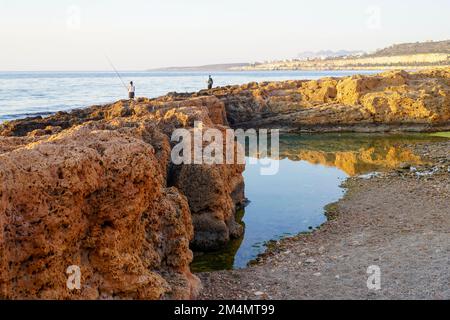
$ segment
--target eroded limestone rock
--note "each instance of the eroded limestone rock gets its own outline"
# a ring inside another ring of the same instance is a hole
[[[230,238],[243,233],[234,219],[236,208],[243,200],[243,166],[208,165],[197,167],[182,165],[179,169],[180,175],[174,178],[170,156],[170,135],[175,128],[192,128],[195,121],[201,121],[207,127],[223,127],[227,122],[223,103],[215,97],[201,97],[184,100],[162,98],[158,100],[141,99],[133,104],[127,101],[54,115],[46,118],[35,118],[11,122],[3,125],[0,140],[0,250],[0,294],[2,298],[14,299],[27,298],[50,299],[162,299],[166,298],[185,299],[195,297],[200,287],[198,279],[190,273],[189,267],[192,257],[190,242],[202,243],[201,248],[207,250],[225,245]],[[82,274],[82,290],[70,292],[66,286],[66,268],[72,265],[80,266]],[[195,187],[205,177],[209,184]],[[216,191],[208,195],[204,191],[205,187]],[[173,187],[168,185],[168,181],[174,181]],[[199,231],[194,238],[194,228]]]
[[[450,71],[448,68],[410,73],[403,71],[394,71],[368,76],[357,75],[343,78],[327,78],[310,81],[302,80],[294,81],[254,83],[241,86],[229,86],[213,90],[213,94],[224,102],[230,124],[235,127],[256,128],[278,128],[288,131],[343,131],[380,132],[392,130],[407,130],[411,131],[426,130],[442,130],[450,128]],[[201,92],[193,96],[205,94],[207,92]]]
[[[198,289],[200,282],[189,272],[189,265],[192,259],[189,243],[193,236],[193,231],[187,199],[176,188],[167,188],[165,178],[166,164],[152,145],[151,137],[155,136],[150,127],[140,123],[134,127],[90,123],[0,155],[0,247],[1,251],[0,270],[1,297],[11,299],[37,298],[42,299],[107,299],[122,298],[131,299],[192,298]],[[74,264],[82,269],[81,290],[70,291],[66,286],[67,277],[65,269]],[[161,141],[156,141],[155,145],[161,145]]]

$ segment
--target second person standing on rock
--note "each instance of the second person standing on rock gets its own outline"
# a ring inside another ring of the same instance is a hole
[[[214,82],[211,76],[212,75],[209,75],[208,84],[208,90],[212,90],[213,84]]]

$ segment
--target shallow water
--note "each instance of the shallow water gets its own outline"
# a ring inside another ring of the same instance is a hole
[[[35,115],[47,115],[55,112],[90,106],[96,104],[110,103],[127,97],[127,93],[121,81],[114,72],[0,72],[0,122]],[[121,72],[121,76],[126,83],[132,80],[136,84],[137,96],[156,97],[175,91],[180,92],[193,92],[205,88],[208,75],[208,72]],[[217,72],[211,73],[215,81],[215,86],[242,84],[250,82],[271,81],[299,79],[316,79],[327,76],[345,76],[358,73],[362,74],[375,73],[375,71],[274,71],[270,72]]]
[[[407,144],[425,142],[441,141],[443,139],[424,134],[391,135],[375,134],[313,134],[309,135],[285,135],[280,138],[280,166],[279,173],[273,176],[260,176],[260,165],[248,164],[244,175],[246,186],[246,196],[251,203],[238,215],[245,227],[244,238],[235,240],[224,250],[217,252],[197,255],[192,266],[193,271],[207,271],[237,268],[243,268],[265,250],[265,244],[269,241],[310,231],[320,226],[326,221],[325,206],[338,200],[343,196],[345,191],[340,186],[347,177],[393,169],[406,162],[412,165],[423,164],[423,160],[404,145]]]

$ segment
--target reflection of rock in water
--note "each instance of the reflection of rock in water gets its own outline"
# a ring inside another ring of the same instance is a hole
[[[244,239],[244,236],[238,237],[240,238],[230,240],[229,242],[222,250],[213,252],[203,253],[196,253],[194,259],[193,263],[191,265],[191,271],[194,272],[217,271],[222,270],[230,270],[234,268],[235,261],[235,257]],[[242,220],[246,211],[241,210],[236,213],[236,218],[237,222],[241,224],[245,231],[245,224]]]
[[[387,147],[385,148],[370,148],[366,150],[343,152],[329,153],[317,151],[302,151],[298,154],[298,158],[301,160],[307,161],[313,164],[319,164],[327,166],[337,167],[349,175],[352,176],[372,171],[396,168],[402,163],[407,162],[413,164],[418,164],[422,163],[421,159],[409,150],[396,147]],[[290,158],[289,154],[287,157]]]
[[[318,164],[338,168],[351,176],[374,171],[380,171],[392,169],[399,167],[403,163],[408,163],[412,165],[416,165],[423,164],[422,159],[411,151],[405,144],[424,142],[429,142],[435,138],[422,134],[398,135],[336,134],[322,134],[320,135],[285,135],[280,138],[280,153],[279,158],[283,159],[287,158],[293,161],[306,161],[313,164]]]
[[[352,176],[373,171],[386,170],[396,168],[402,163],[406,162],[415,165],[422,164],[423,162],[420,157],[416,155],[408,148],[403,146],[404,144],[418,142],[429,141],[430,137],[422,135],[399,136],[391,135],[386,136],[374,135],[375,136],[365,135],[353,136],[342,134],[344,135],[302,136],[286,136],[281,138],[280,145],[280,158],[288,158],[291,160],[302,160],[314,164],[319,164],[338,168]]]

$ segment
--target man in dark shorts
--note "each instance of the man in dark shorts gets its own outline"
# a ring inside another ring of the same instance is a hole
[[[131,80],[129,87],[128,86],[129,98],[130,100],[134,100],[135,96],[135,87],[132,81]]]
[[[211,76],[212,75],[209,75],[208,84],[208,90],[211,90],[213,86],[214,81],[213,80]]]

